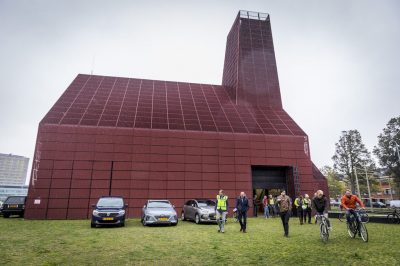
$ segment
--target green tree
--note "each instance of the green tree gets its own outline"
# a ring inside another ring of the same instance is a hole
[[[374,147],[373,151],[379,160],[380,164],[388,169],[388,174],[394,177],[395,182],[398,188],[400,188],[400,158],[398,157],[400,152],[398,149],[400,149],[400,116],[390,119],[383,131],[378,137],[378,145]]]
[[[354,194],[356,192],[356,173],[359,180],[365,178],[361,175],[357,173],[357,170],[364,169],[366,166],[368,170],[376,169],[370,153],[366,148],[362,141],[360,133],[356,130],[350,130],[348,131],[342,131],[342,136],[341,134],[339,141],[335,145],[336,148],[334,156],[332,158],[334,162],[334,169],[340,174],[347,176],[349,182],[350,188]]]
[[[363,198],[368,198],[368,186],[365,174],[365,171],[361,171],[357,173],[360,180],[359,182],[360,192]],[[367,172],[369,185],[370,191],[372,193],[380,192],[380,186],[379,182],[376,177],[371,172]]]
[[[344,194],[346,187],[346,186],[343,180],[341,180],[339,176],[332,167],[328,166],[325,166],[319,170],[327,177],[328,183],[329,194],[331,198],[339,198]]]

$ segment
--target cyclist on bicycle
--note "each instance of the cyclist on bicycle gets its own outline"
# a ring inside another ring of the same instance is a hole
[[[315,194],[316,194],[312,201],[312,206],[316,211],[317,215],[321,215],[325,216],[327,225],[328,225],[328,229],[331,230],[332,228],[330,224],[330,222],[328,218],[328,200],[325,195],[324,195],[322,190],[318,190]]]
[[[350,189],[347,189],[344,196],[342,197],[341,202],[342,207],[346,210],[346,217],[347,223],[350,223],[350,214],[352,214],[359,219],[359,217],[357,213],[355,212],[356,206],[357,208],[356,203],[358,203],[363,210],[365,207],[362,201],[355,195],[353,195]]]

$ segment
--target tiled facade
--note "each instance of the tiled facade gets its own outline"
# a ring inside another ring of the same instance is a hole
[[[239,14],[228,37],[223,86],[84,75],[78,75],[39,125],[35,157],[25,217],[29,219],[73,219],[90,218],[92,206],[100,195],[121,195],[129,202],[128,217],[138,217],[146,199],[168,199],[176,206],[179,213],[184,201],[193,198],[214,198],[221,187],[228,194],[232,207],[234,198],[241,190],[252,196],[252,166],[280,166],[287,169],[287,188],[291,197],[300,192],[312,194],[318,187],[327,190],[326,181],[315,167],[310,159],[307,136],[282,108],[270,27],[269,18],[254,23],[251,18],[244,18]],[[246,53],[247,49],[264,50],[251,56],[252,64],[248,66]],[[247,41],[263,37],[269,43],[252,42],[250,48],[246,46]],[[297,169],[300,182],[296,187],[292,169]],[[255,33],[248,37],[243,31],[243,26]],[[236,35],[246,37],[236,46]],[[235,67],[243,72],[234,73]]]

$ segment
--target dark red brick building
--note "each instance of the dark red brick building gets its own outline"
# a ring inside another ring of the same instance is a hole
[[[102,195],[122,195],[129,204],[128,216],[137,218],[146,199],[166,198],[176,205],[179,211],[185,200],[193,198],[214,198],[221,188],[225,190],[233,205],[233,199],[243,190],[250,197],[267,193],[276,193],[284,187],[292,197],[300,193],[313,194],[316,189],[328,190],[326,180],[310,160],[308,137],[282,107],[269,15],[265,14],[240,11],[228,35],[222,85],[200,84],[79,74],[39,124],[34,162],[28,196],[26,219],[78,219],[91,217],[91,205]]]

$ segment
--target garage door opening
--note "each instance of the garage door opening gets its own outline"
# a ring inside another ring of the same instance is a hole
[[[252,178],[253,198],[253,202],[255,201],[257,208],[256,207],[257,212],[252,214],[256,215],[263,213],[263,206],[262,201],[264,196],[272,195],[274,197],[278,196],[282,190],[286,190],[286,192],[293,200],[294,192],[293,171],[293,167],[287,166],[252,166]]]

